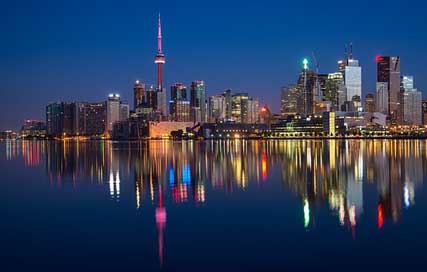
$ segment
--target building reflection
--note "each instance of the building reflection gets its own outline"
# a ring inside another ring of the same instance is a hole
[[[118,143],[106,141],[70,142],[6,142],[6,158],[10,160],[22,154],[26,166],[33,166],[45,162],[47,174],[51,183],[59,186],[68,181],[77,187],[80,182],[91,182],[104,185],[108,196],[115,201],[122,199],[121,186],[132,183],[135,206],[137,210],[145,205],[156,208],[154,215],[158,232],[158,246],[160,263],[163,263],[163,247],[166,222],[166,207],[188,202],[199,205],[208,204],[210,195],[217,191],[230,196],[237,191],[243,192],[252,189],[260,188],[266,183],[277,185],[285,191],[291,191],[300,198],[301,226],[307,229],[315,229],[320,219],[320,209],[327,208],[341,226],[351,230],[352,234],[356,235],[357,224],[367,211],[376,214],[375,222],[380,230],[387,223],[397,222],[401,219],[403,210],[415,205],[415,194],[422,183],[427,167],[427,143],[421,140],[305,140],[255,141],[236,140],[232,141],[179,142],[161,141]],[[371,202],[365,200],[364,193],[368,187],[377,192],[376,206],[363,206]]]

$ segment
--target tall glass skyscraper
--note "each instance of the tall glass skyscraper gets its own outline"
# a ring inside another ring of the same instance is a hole
[[[197,80],[192,82],[191,87],[191,98],[190,102],[191,106],[191,112],[192,120],[195,122],[206,122],[206,93],[205,82],[202,80]]]

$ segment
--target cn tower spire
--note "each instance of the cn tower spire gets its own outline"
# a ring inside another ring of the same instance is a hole
[[[163,88],[162,67],[165,62],[165,57],[162,50],[162,42],[161,25],[161,21],[160,14],[159,12],[158,21],[158,35],[157,39],[158,45],[158,51],[155,57],[154,61],[157,66],[157,90],[162,92]]]
[[[158,19],[158,53],[161,54],[162,52],[162,42],[161,25],[161,19],[160,14],[159,12]]]

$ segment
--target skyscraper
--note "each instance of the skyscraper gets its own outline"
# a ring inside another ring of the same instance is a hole
[[[327,75],[323,96],[325,101],[331,101],[331,111],[341,111],[344,104],[347,98],[346,89],[344,82],[344,77],[342,73],[339,72],[335,73],[331,73]]]
[[[247,102],[247,110],[248,108],[247,118],[245,121],[245,123],[254,124],[254,123],[258,123],[259,119],[259,102],[257,98],[249,98]]]
[[[111,132],[113,128],[113,124],[118,121],[119,121],[120,117],[120,95],[116,94],[111,94],[108,96],[107,105],[107,122],[106,131]]]
[[[377,82],[376,85],[376,95],[375,99],[376,107],[376,111],[382,113],[386,115],[388,115],[389,111],[389,102],[388,83],[386,82]]]
[[[391,120],[397,120],[398,105],[399,101],[400,85],[400,57],[396,56],[379,56],[376,58],[377,64],[377,82],[382,83],[387,83],[388,107],[388,114],[391,118]]]
[[[171,119],[174,121],[189,121],[190,117],[189,118],[190,112],[190,103],[187,99],[187,90],[185,85],[181,83],[175,83],[171,86],[171,90],[170,111]]]
[[[298,112],[306,114],[312,114],[314,111],[314,95],[316,91],[317,74],[313,71],[309,71],[308,60],[304,58],[303,63],[303,68],[300,74],[298,81],[298,86],[301,91],[301,103],[298,107]]]
[[[361,68],[359,64],[359,61],[353,58],[352,45],[350,42],[350,49],[348,53],[346,48],[345,59],[338,62],[338,70],[342,73],[346,90],[346,101],[353,101],[354,96],[362,97],[362,77]]]
[[[119,115],[119,119],[120,121],[124,121],[128,119],[129,117],[129,105],[128,101],[120,101]]]
[[[232,119],[237,123],[247,123],[248,117],[248,100],[249,98],[248,93],[237,93],[232,95]]]
[[[138,80],[137,80],[134,85],[134,110],[136,111],[138,107],[141,107],[145,101],[145,84],[142,83]]]
[[[422,102],[422,119],[423,125],[427,125],[427,100],[425,99],[423,99]]]
[[[226,96],[222,95],[217,95],[209,97],[208,103],[209,113],[209,122],[217,122],[225,119],[226,117]]]
[[[232,116],[232,100],[231,91],[232,90],[228,89],[224,91],[223,95],[225,98],[225,118],[228,120],[230,120]]]
[[[399,104],[399,109],[400,107],[398,119],[399,123],[407,125],[422,125],[422,103],[421,92],[417,91],[414,87],[413,80],[413,76],[403,76],[401,82],[401,88]]]
[[[106,127],[107,110],[106,106],[106,102],[94,102],[90,103],[86,102],[78,102],[78,121],[79,135],[88,136],[98,136],[104,134]]]
[[[285,87],[282,87],[281,92],[281,115],[285,116],[290,115],[294,115],[298,113],[299,113],[298,108],[298,104],[301,97],[300,96],[300,90],[297,85],[289,85]]]
[[[47,105],[46,110],[46,117],[47,135],[52,136],[64,136],[76,135],[78,132],[78,128],[77,107],[76,103],[57,102]]]
[[[197,80],[192,82],[191,87],[191,101],[190,99],[191,108],[192,114],[191,112],[193,122],[206,122],[206,91],[205,84],[203,80]]]

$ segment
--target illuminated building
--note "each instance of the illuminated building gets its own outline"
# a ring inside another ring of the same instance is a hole
[[[297,85],[289,85],[285,87],[282,87],[281,92],[281,115],[283,116],[294,115],[298,113],[298,110],[302,107],[298,107],[301,99],[301,94],[300,90]]]
[[[107,105],[107,125],[106,130],[110,132],[112,131],[114,122],[116,122],[120,120],[120,95],[116,94],[111,94],[108,96]]]
[[[422,103],[422,119],[423,125],[427,125],[427,100],[424,100],[423,98]]]
[[[191,105],[191,110],[192,118],[193,122],[198,123],[198,122],[202,123],[206,122],[206,116],[207,112],[206,107],[206,89],[205,84],[203,80],[197,80],[192,82],[191,87],[191,95],[190,93],[191,99],[190,103]]]
[[[258,121],[263,124],[265,124],[269,127],[270,127],[273,116],[270,110],[267,105],[264,105],[259,111],[259,120],[256,120],[257,123]],[[255,123],[254,121],[253,123]]]
[[[171,119],[172,121],[183,122],[190,122],[191,120],[191,112],[190,101],[182,100],[178,100],[174,101],[170,101]]]
[[[232,118],[232,99],[231,90],[229,89],[224,91],[223,95],[225,99],[225,117],[228,121],[229,120]]]
[[[26,120],[24,124],[21,128],[20,133],[21,138],[44,138],[46,135],[46,125],[44,122],[36,120]]]
[[[367,94],[365,97],[364,111],[373,113],[375,110],[375,96],[372,94]]]
[[[336,132],[336,116],[335,112],[324,112],[323,115],[323,131],[327,133],[330,136],[335,136]]]
[[[52,103],[47,105],[46,110],[46,117],[47,135],[52,136],[76,135],[78,130],[77,106],[76,103],[59,102],[57,103]]]
[[[389,100],[388,83],[386,82],[377,82],[376,85],[376,95],[375,99],[376,111],[384,114],[389,115]]]
[[[142,83],[138,80],[137,80],[134,85],[134,109],[136,112],[138,108],[142,106],[145,101],[145,84]]]
[[[91,103],[85,102],[78,102],[78,129],[79,135],[88,136],[98,136],[104,134],[106,128],[107,112],[106,102],[95,102]]]
[[[298,87],[301,93],[301,102],[298,108],[298,113],[311,114],[314,112],[314,95],[316,91],[316,87],[317,75],[314,71],[309,71],[308,60],[304,58],[303,63],[303,68],[299,76],[298,83]]]
[[[339,73],[332,73],[328,74],[328,77],[326,83],[324,96],[325,100],[333,102],[332,103],[332,108],[331,110],[337,111],[341,111],[343,106],[344,105],[347,98],[347,91],[345,86],[343,74],[338,72]]]
[[[171,91],[170,110],[171,120],[176,121],[186,122],[190,121],[190,103],[187,99],[187,91],[185,86],[181,83],[176,83],[171,86]]]
[[[226,119],[226,106],[227,108],[226,101],[226,96],[222,95],[216,95],[214,96],[210,96],[208,100],[209,122],[213,123],[216,122]]]
[[[119,120],[122,121],[123,121],[129,118],[129,103],[126,101],[120,101],[119,112]]]
[[[338,61],[338,68],[339,72],[343,75],[345,90],[346,88],[346,101],[353,101],[354,96],[362,97],[362,79],[361,68],[357,59],[353,59],[352,45],[350,42],[350,49],[348,53],[346,48],[345,59]]]
[[[379,56],[376,58],[377,64],[377,82],[383,84],[382,86],[387,88],[388,106],[387,105],[388,114],[392,120],[397,120],[398,106],[399,101],[400,85],[400,57],[396,56]],[[377,90],[378,93],[378,87]]]
[[[123,121],[115,122],[113,126],[112,138],[115,140],[135,140],[144,139],[149,137],[149,128],[148,130],[149,125],[148,121],[138,117],[134,118],[132,117]]]
[[[422,125],[422,94],[414,88],[413,80],[413,76],[402,76],[399,108],[399,113],[398,117],[399,123],[407,125]]]
[[[237,93],[232,95],[232,120],[237,123],[247,123],[248,115],[248,100],[249,98],[248,93]]]
[[[257,123],[259,120],[259,103],[258,99],[254,98],[249,98],[247,101],[247,116],[246,123],[252,124],[253,123]]]

